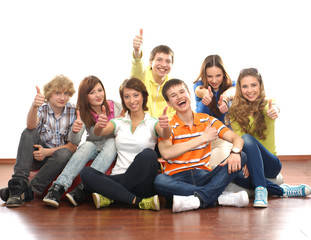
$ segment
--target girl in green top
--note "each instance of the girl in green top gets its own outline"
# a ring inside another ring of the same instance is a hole
[[[289,197],[306,196],[310,194],[311,188],[307,185],[303,184],[296,186],[290,186],[286,184],[278,185],[265,178],[276,178],[280,172],[282,166],[280,160],[276,157],[275,145],[274,124],[279,112],[278,107],[269,100],[266,99],[262,78],[257,69],[253,68],[241,70],[237,82],[235,96],[227,116],[230,121],[233,131],[244,138],[244,145],[243,150],[247,155],[247,167],[250,175],[246,178],[242,175],[237,177],[234,182],[239,185],[251,189],[255,189],[255,194],[254,207],[267,207],[268,203],[267,198],[268,194]]]

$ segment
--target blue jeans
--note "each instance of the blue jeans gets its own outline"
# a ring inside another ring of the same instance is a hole
[[[200,169],[192,169],[181,172],[171,175],[163,174],[159,174],[156,178],[154,183],[156,191],[161,195],[165,197],[170,201],[174,195],[186,196],[193,195],[198,196],[201,202],[201,207],[213,207],[218,198],[231,181],[236,177],[239,172],[235,172],[230,174],[228,172],[228,166],[227,164],[224,166],[218,166],[211,171]],[[242,151],[241,158],[241,166],[243,167],[245,164],[247,159],[246,155]]]
[[[100,152],[97,151],[94,143],[87,141],[82,144],[73,155],[68,163],[54,183],[64,186],[65,192],[70,187],[72,183],[76,176],[78,176],[81,171],[84,167],[87,162],[94,159],[93,164],[92,162],[91,167],[103,173],[107,171],[115,159],[116,155],[115,138],[110,138],[105,141]]]
[[[14,167],[14,172],[11,178],[19,178],[23,179],[28,182],[29,175],[31,170],[36,170],[40,169],[39,171],[31,181],[30,183],[32,190],[33,190],[41,195],[48,186],[63,169],[71,157],[72,153],[69,149],[63,148],[56,150],[52,155],[47,157],[42,161],[38,161],[33,158],[33,151],[35,151],[34,145],[41,145],[45,147],[42,143],[37,129],[29,130],[30,129],[25,129],[22,134],[20,140],[17,154],[16,163]]]
[[[271,153],[255,138],[248,134],[246,134],[241,137],[244,139],[244,143],[243,152],[245,152],[247,156],[247,166],[249,171],[250,177],[246,178],[240,174],[234,179],[234,183],[245,188],[254,189],[259,186],[265,187],[270,195],[274,195],[283,196],[283,189],[278,185],[266,179],[267,178],[276,178],[280,172],[282,167],[280,160],[275,155]]]

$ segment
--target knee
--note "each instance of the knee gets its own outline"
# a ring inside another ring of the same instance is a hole
[[[165,174],[158,174],[155,179],[154,181],[154,185],[157,190],[160,186],[161,189],[161,186],[165,185]]]
[[[244,141],[244,147],[251,146],[255,144],[256,143],[256,139],[252,136],[248,134],[244,134],[242,137]]]
[[[157,153],[153,150],[149,148],[144,149],[140,154],[141,156],[142,157],[138,159],[141,159],[143,161],[149,161],[151,163],[157,164],[158,160],[158,158]]]
[[[91,150],[96,150],[95,144],[91,142],[87,141],[86,141],[78,148],[80,151]]]
[[[38,132],[36,128],[34,129],[30,129],[26,128],[26,130],[25,128],[21,135],[21,138],[25,139],[29,139],[30,142],[34,137],[34,136],[38,135]]]

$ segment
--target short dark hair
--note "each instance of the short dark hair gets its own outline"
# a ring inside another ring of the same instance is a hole
[[[162,53],[171,55],[172,59],[172,65],[174,62],[174,53],[171,48],[165,45],[160,45],[158,46],[157,46],[152,50],[150,54],[149,61],[153,61],[155,59],[155,55],[158,53]]]
[[[171,79],[166,82],[165,83],[163,86],[162,90],[162,94],[164,98],[168,103],[169,100],[167,94],[168,89],[169,89],[174,86],[179,85],[184,85],[184,86],[189,93],[189,90],[185,82],[182,80],[174,78],[175,79]]]
[[[128,79],[125,79],[121,85],[119,89],[120,96],[122,103],[123,108],[125,111],[129,111],[129,110],[126,106],[124,100],[124,94],[123,92],[124,88],[134,89],[135,90],[142,93],[143,99],[143,105],[142,107],[144,111],[147,111],[148,109],[147,105],[148,95],[149,95],[147,90],[143,82],[136,78],[132,78]]]

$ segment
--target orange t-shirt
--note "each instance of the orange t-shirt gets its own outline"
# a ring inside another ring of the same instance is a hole
[[[171,136],[169,140],[174,144],[185,142],[202,135],[205,129],[208,125],[210,120],[212,127],[216,127],[219,137],[222,138],[223,134],[229,130],[222,122],[215,118],[204,113],[193,113],[194,117],[194,123],[191,129],[180,120],[176,113],[170,122],[172,130]],[[210,158],[211,154],[211,143],[205,143],[175,158],[166,160],[164,169],[164,173],[171,175],[175,174],[179,172],[195,168],[205,169],[206,170],[211,171],[211,167],[209,163]],[[163,140],[163,138],[159,138],[159,142]]]

